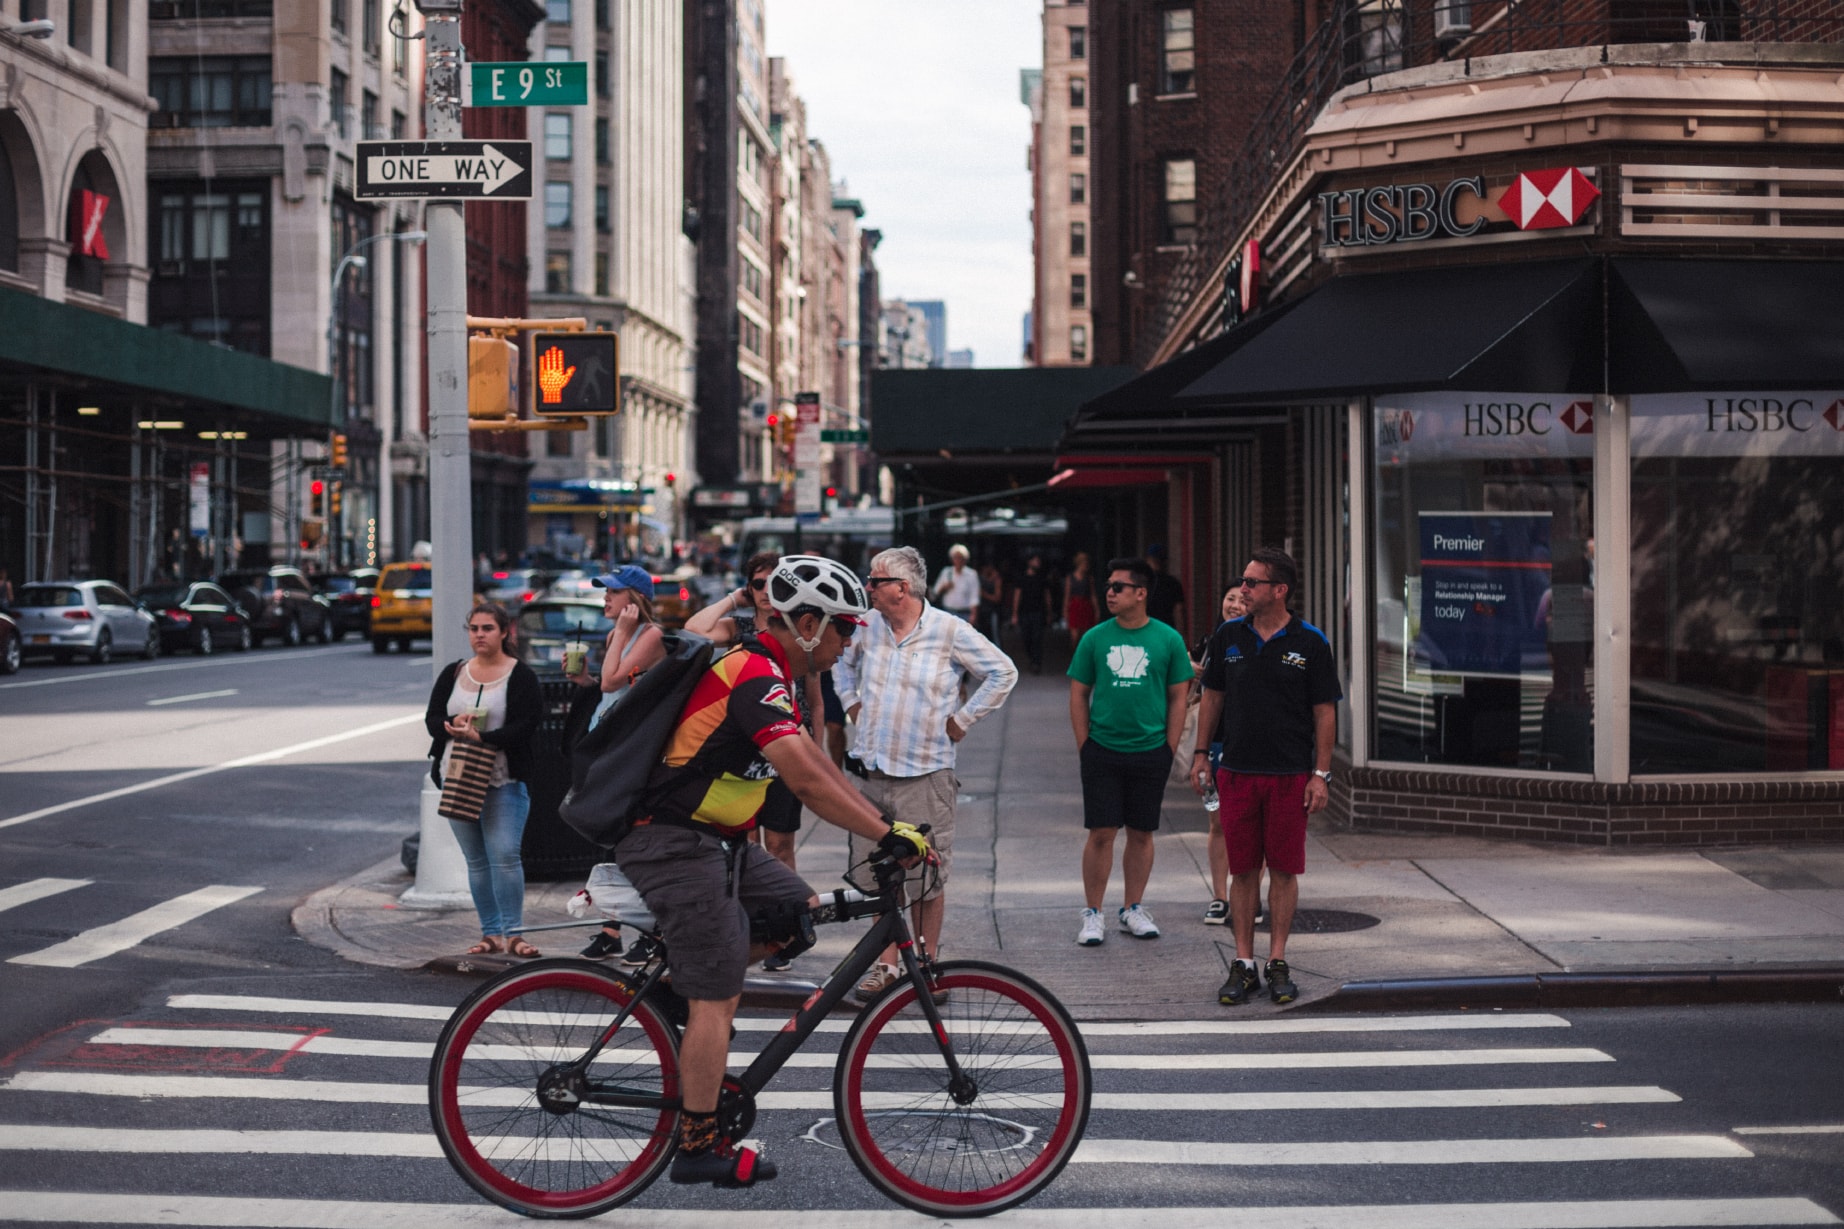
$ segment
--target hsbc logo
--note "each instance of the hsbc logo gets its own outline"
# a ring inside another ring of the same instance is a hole
[[[1832,402],[1821,416],[1835,431],[1844,432],[1844,398]]]
[[[1586,400],[1572,402],[1557,416],[1568,431],[1577,435],[1589,435],[1593,433],[1593,402]]]
[[[1412,411],[1404,410],[1386,410],[1382,412],[1378,426],[1378,446],[1383,447],[1391,447],[1409,442],[1414,434],[1415,423]]]
[[[1496,202],[1520,231],[1569,227],[1576,224],[1601,194],[1578,167],[1565,167],[1520,173]]]

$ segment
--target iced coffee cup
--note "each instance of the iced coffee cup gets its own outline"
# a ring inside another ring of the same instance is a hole
[[[568,675],[578,675],[583,673],[586,665],[586,645],[579,643],[566,645],[564,653],[564,672]]]

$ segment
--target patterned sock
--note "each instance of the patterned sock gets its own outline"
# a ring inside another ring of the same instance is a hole
[[[699,1114],[684,1110],[681,1116],[680,1147],[683,1152],[692,1155],[707,1153],[715,1147],[718,1141],[717,1115],[713,1112],[708,1114]]]

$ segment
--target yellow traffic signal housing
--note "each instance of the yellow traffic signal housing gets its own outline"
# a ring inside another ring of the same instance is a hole
[[[335,433],[332,437],[330,452],[330,465],[334,468],[346,468],[348,461],[347,435]]]
[[[342,506],[342,483],[334,482],[331,486],[329,508],[331,516],[336,518],[340,515]]]
[[[533,414],[538,417],[565,417],[606,416],[620,413],[618,338],[614,332],[536,332],[531,335],[531,386],[528,396]]]
[[[474,336],[469,338],[469,382],[468,411],[470,419],[503,420],[517,416],[519,402],[518,394],[519,356],[516,345],[501,338]]]
[[[779,443],[784,446],[792,448],[795,444],[798,430],[798,419],[795,413],[784,413],[780,417],[777,427]]]

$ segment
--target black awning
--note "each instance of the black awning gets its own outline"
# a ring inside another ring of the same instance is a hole
[[[1282,319],[1237,349],[1177,394],[1177,405],[1305,402],[1409,390],[1470,389],[1512,392],[1598,389],[1602,385],[1600,287],[1597,261],[1580,260],[1428,269],[1338,278],[1311,293]]]
[[[1844,263],[1736,260],[1732,261],[1615,258],[1608,296],[1613,339],[1609,376],[1610,391],[1627,393],[1827,387],[1844,379]]]
[[[1287,315],[1296,304],[1288,303],[1256,315],[1144,372],[1125,383],[1090,400],[1080,407],[1074,429],[1095,421],[1124,421],[1136,418],[1162,416],[1173,412],[1172,398]]]

